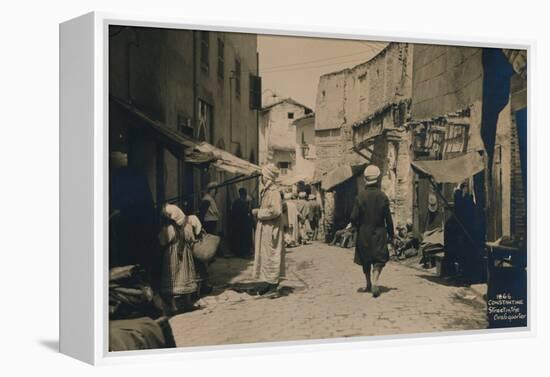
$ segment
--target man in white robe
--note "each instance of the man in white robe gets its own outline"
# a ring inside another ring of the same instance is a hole
[[[285,275],[285,255],[284,236],[282,212],[283,212],[281,194],[275,182],[280,170],[272,164],[263,167],[262,172],[262,178],[263,188],[260,194],[260,208],[256,208],[252,212],[257,221],[255,236],[255,253],[253,273],[253,277],[260,282],[267,284],[267,291],[275,291],[280,280]]]

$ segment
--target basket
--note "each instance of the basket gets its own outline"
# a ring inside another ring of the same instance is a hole
[[[215,256],[221,240],[219,236],[207,233],[203,231],[199,236],[196,242],[194,242],[192,249],[193,256],[200,261],[207,262],[211,260]]]

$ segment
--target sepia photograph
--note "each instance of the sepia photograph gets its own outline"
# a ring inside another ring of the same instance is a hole
[[[108,247],[108,343],[110,352],[165,348],[211,346],[443,333],[528,327],[527,189],[527,50],[488,47],[259,34],[119,25],[108,26],[108,136],[109,140]]]

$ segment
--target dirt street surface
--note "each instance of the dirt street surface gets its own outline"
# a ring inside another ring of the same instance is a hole
[[[358,288],[364,285],[364,276],[360,267],[353,264],[353,251],[320,243],[287,250],[287,276],[281,287],[278,295],[266,297],[248,295],[228,288],[234,284],[250,281],[252,261],[234,258],[217,260],[211,265],[210,272],[215,290],[212,295],[200,300],[201,309],[172,317],[171,324],[177,346],[195,346],[347,337],[358,336],[421,333],[426,332],[477,329],[483,329],[487,327],[484,305],[463,288],[449,286],[429,272],[392,262],[388,263],[381,277],[382,296],[374,298],[369,294],[355,292]]]

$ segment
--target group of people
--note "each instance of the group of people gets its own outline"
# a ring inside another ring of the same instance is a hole
[[[161,293],[171,313],[193,309],[193,301],[202,295],[211,293],[213,288],[208,283],[208,261],[203,261],[193,256],[193,247],[201,235],[206,234],[219,235],[218,227],[221,221],[221,215],[216,200],[218,183],[214,181],[208,184],[200,203],[198,216],[193,215],[184,204],[184,210],[173,204],[165,204],[161,212],[161,229],[158,237],[162,252]],[[246,256],[250,254],[252,238],[252,224],[250,203],[245,188],[240,188],[239,193],[239,198],[234,202],[232,210],[236,220],[232,222],[232,234],[240,236],[231,238],[231,248],[240,256]]]
[[[277,184],[279,169],[272,163],[262,168],[259,208],[253,208],[244,188],[239,190],[239,197],[232,205],[232,232],[235,236],[232,246],[238,255],[247,255],[253,247],[254,254],[253,278],[262,286],[261,293],[274,291],[285,274],[285,248],[307,243],[318,238],[319,224],[322,215],[320,206],[315,195],[307,195],[303,190],[297,195],[282,192]],[[384,267],[390,257],[388,245],[393,245],[401,254],[418,247],[418,239],[412,236],[412,221],[397,229],[399,233],[395,234],[388,196],[379,188],[380,170],[376,165],[368,165],[363,173],[365,189],[360,191],[354,201],[349,224],[342,231],[343,236],[348,235],[355,245],[354,262],[362,267],[366,283],[357,292],[370,293],[377,298],[381,293],[379,280]],[[203,227],[214,233],[220,216],[211,193],[203,199],[205,203],[202,213],[203,223],[195,216],[186,214],[174,205],[167,205],[162,211],[164,226],[159,237],[162,245],[167,249],[164,258],[162,290],[165,294],[171,296],[171,302],[175,307],[177,299],[185,301],[189,294],[202,289],[197,286],[207,276],[206,267],[193,260],[191,246]],[[467,190],[463,187],[454,194],[459,220],[475,233],[471,228],[475,226],[469,196],[462,192]],[[458,256],[465,269],[469,266]],[[250,236],[255,229],[254,237]]]
[[[275,182],[280,170],[271,164],[263,167],[262,176],[263,188],[260,195],[260,208],[252,211],[254,217],[257,221],[255,239],[254,277],[268,286],[268,290],[275,289],[285,271],[285,238],[292,240],[307,233],[309,224],[311,239],[316,238],[321,213],[321,209],[313,195],[306,201],[305,192],[299,194],[297,200],[288,194],[282,197]],[[357,238],[354,262],[362,266],[367,285],[358,289],[359,292],[368,292],[377,298],[381,293],[379,279],[383,269],[389,258],[388,243],[394,240],[394,228],[390,208],[389,197],[379,189],[380,169],[374,165],[369,165],[364,171],[365,188],[355,199],[348,229],[356,229]],[[299,237],[295,242],[301,242]]]
[[[284,223],[284,239],[286,247],[293,247],[305,244],[318,239],[319,231],[319,225],[322,215],[321,207],[314,194],[307,195],[305,191],[299,193],[297,199],[294,194],[289,192],[284,194],[285,215],[283,219]]]
[[[237,201],[233,204],[231,213],[235,215],[235,221],[232,221],[233,232],[239,235],[234,246],[244,254],[248,252],[251,239],[244,235],[255,227],[253,277],[261,287],[260,292],[265,293],[274,291],[285,274],[285,257],[286,247],[306,243],[317,238],[321,213],[321,208],[314,195],[306,196],[305,192],[300,192],[297,199],[288,193],[283,195],[276,182],[280,171],[274,164],[267,164],[262,169],[259,208],[252,208],[245,189],[241,189]],[[205,284],[207,277],[206,264],[194,259],[192,251],[193,244],[203,229],[215,233],[220,217],[213,194],[214,185],[209,185],[209,192],[204,198],[201,212],[202,222],[196,216],[184,213],[180,208],[171,204],[165,205],[162,211],[163,225],[158,239],[163,247],[162,292],[174,310],[191,305],[191,297],[196,292],[204,292],[211,288]],[[356,198],[354,204],[348,229],[356,229],[356,245],[355,262],[362,266],[367,284],[358,292],[370,292],[376,298],[380,293],[378,281],[383,268],[389,257],[387,245],[393,238],[393,224],[389,206],[389,199],[377,186],[381,171],[376,166],[370,165],[364,170],[365,188]]]
[[[252,252],[252,244],[254,223],[252,216],[252,201],[248,194],[246,188],[242,187],[238,190],[238,197],[232,204],[228,221],[229,229],[229,233],[227,239],[228,243],[222,247],[230,250],[219,250],[219,255],[226,253],[242,258],[246,258],[250,256]],[[204,226],[206,233],[219,235],[219,227],[222,220],[222,216],[218,208],[216,200],[217,190],[219,185],[216,181],[212,181],[208,185],[200,203],[199,213],[199,217],[204,220]]]
[[[161,293],[173,313],[193,309],[193,297],[209,292],[213,289],[208,284],[207,264],[193,257],[193,245],[203,231],[212,234],[217,234],[221,215],[215,199],[217,182],[210,182],[202,199],[199,211],[199,217],[185,213],[176,205],[166,204],[161,211],[162,223],[159,239],[163,255]],[[253,275],[258,283],[258,292],[263,294],[276,290],[280,280],[285,274],[284,224],[286,220],[285,204],[276,181],[280,170],[271,164],[262,168],[262,188],[260,192],[259,208],[253,208],[245,188],[239,189],[239,197],[231,206],[231,227],[230,247],[237,256],[245,257],[249,255],[254,237],[254,262]],[[255,234],[252,238],[252,231],[255,226]]]

